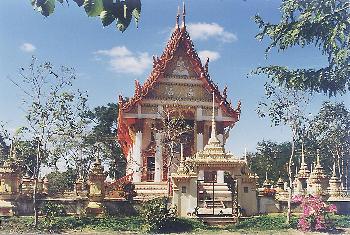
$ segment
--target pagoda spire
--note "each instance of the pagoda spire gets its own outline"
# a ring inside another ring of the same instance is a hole
[[[212,124],[211,137],[210,135],[209,143],[218,143],[219,141],[216,135],[216,130],[215,113],[215,96],[213,91],[212,96]]]
[[[317,154],[316,167],[318,166],[322,166],[320,164],[320,151],[321,150],[317,149]]]
[[[304,150],[304,145],[302,141],[302,147],[301,145],[302,149],[302,153],[301,157],[302,155],[301,163],[302,167],[305,163],[305,159]]]
[[[334,157],[333,167],[332,176],[333,177],[337,177],[336,170],[336,162]]]
[[[186,15],[185,2],[183,2],[183,6],[182,19],[182,27],[186,27],[186,23],[185,19]]]
[[[176,18],[176,23],[175,28],[178,29],[179,29],[179,24],[180,10],[180,6],[178,6],[178,8]]]

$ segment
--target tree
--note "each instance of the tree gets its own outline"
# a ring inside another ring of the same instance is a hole
[[[257,110],[260,117],[268,116],[274,126],[285,125],[289,127],[291,131],[291,150],[288,165],[289,191],[287,220],[286,223],[290,223],[291,213],[291,199],[293,191],[292,183],[293,179],[293,174],[292,167],[296,149],[296,144],[298,139],[302,139],[305,134],[305,117],[304,113],[308,100],[304,92],[299,91],[290,89],[283,89],[276,86],[270,83],[265,84],[266,95],[266,99],[260,102]]]
[[[19,80],[10,80],[23,91],[24,97],[23,101],[26,121],[27,124],[25,128],[28,140],[36,143],[36,153],[35,166],[33,171],[34,185],[33,200],[35,217],[34,226],[37,226],[38,220],[37,194],[38,186],[38,179],[42,165],[52,157],[54,152],[54,144],[57,139],[64,138],[74,133],[78,130],[74,118],[84,109],[87,99],[83,92],[72,90],[72,83],[75,77],[74,69],[62,66],[57,70],[49,61],[39,64],[34,56],[28,68],[21,68],[19,74]]]
[[[87,15],[90,17],[99,17],[104,27],[109,25],[116,20],[116,28],[122,32],[124,32],[129,25],[133,16],[137,26],[139,21],[141,12],[141,0],[77,0],[73,0],[79,7],[83,6]],[[54,12],[56,0],[36,0],[30,0],[33,7],[36,10],[46,17]],[[64,0],[58,0],[57,1],[63,4]],[[69,5],[69,0],[65,0],[66,2]]]
[[[68,168],[67,170],[63,172],[55,171],[50,173],[46,176],[48,180],[48,194],[51,196],[57,196],[62,195],[66,191],[72,191],[74,188],[75,182],[78,176],[77,172],[73,169],[72,168]]]
[[[118,105],[114,103],[109,103],[105,106],[98,106],[88,113],[89,118],[93,124],[92,131],[87,138],[86,142],[90,144],[100,144],[100,157],[109,163],[109,177],[117,179],[125,175],[126,162],[125,158],[122,153],[121,149],[117,141],[116,134],[117,136],[117,127]]]
[[[332,166],[333,161],[336,161],[339,169],[339,175],[342,181],[343,188],[349,187],[348,180],[348,170],[347,168],[350,162],[350,154],[349,150],[350,146],[350,111],[346,109],[344,103],[337,103],[333,104],[329,102],[324,102],[319,112],[310,122],[309,139],[315,143],[322,152],[322,156],[326,166]],[[331,172],[331,167],[326,167],[326,171]]]
[[[6,159],[8,158],[10,150],[10,146],[7,145],[5,141],[5,139],[0,133],[0,164],[3,164]]]
[[[175,165],[174,162],[177,153],[180,153],[180,144],[190,142],[188,134],[194,129],[185,119],[182,112],[181,108],[176,104],[174,105],[164,105],[163,111],[158,112],[160,118],[160,122],[152,128],[157,133],[159,133],[161,137],[161,141],[163,149],[166,154],[167,158],[163,160],[166,168],[167,178],[168,196],[170,193],[170,187],[171,181],[170,177],[171,171],[171,167]]]
[[[339,93],[346,93],[350,88],[350,55],[349,51],[350,41],[350,13],[349,15],[350,2],[345,0],[301,0],[297,1],[291,0],[283,0],[281,6],[281,21],[277,24],[270,23],[263,20],[261,16],[256,15],[255,20],[261,32],[256,35],[257,40],[262,40],[266,37],[270,38],[270,43],[266,50],[266,54],[275,47],[279,51],[283,51],[291,47],[298,46],[304,47],[309,45],[313,45],[319,49],[323,55],[327,57],[328,63],[325,67],[316,69],[314,68],[304,68],[290,69],[284,66],[272,65],[264,67],[258,67],[254,72],[258,74],[265,74],[275,82],[281,86],[294,89],[305,90],[323,93],[333,96]]]
[[[257,152],[248,154],[248,161],[253,172],[255,172],[259,177],[259,183],[262,184],[265,178],[266,171],[268,174],[268,178],[276,183],[279,177],[285,180],[288,180],[288,163],[291,151],[291,143],[289,142],[278,143],[270,141],[263,141],[258,143]]]

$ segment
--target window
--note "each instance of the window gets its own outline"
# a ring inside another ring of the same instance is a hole
[[[186,190],[186,186],[182,186],[182,190],[181,191],[182,193],[186,193],[187,189]]]
[[[244,187],[243,190],[244,188],[244,193],[248,193],[248,187]]]

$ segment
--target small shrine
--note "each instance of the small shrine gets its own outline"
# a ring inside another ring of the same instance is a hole
[[[328,186],[328,178],[326,174],[325,173],[324,169],[320,163],[319,149],[317,152],[317,159],[316,164],[309,177],[307,184],[307,192],[316,195],[321,195],[325,194]]]
[[[295,194],[303,194],[305,193],[307,189],[307,185],[310,174],[310,169],[309,171],[308,166],[305,161],[304,148],[303,144],[302,147],[301,161],[300,168],[295,177],[295,188],[294,190]]]
[[[212,126],[210,138],[204,149],[191,156],[185,157],[181,153],[181,161],[176,173],[171,175],[174,184],[173,205],[177,207],[179,216],[187,216],[195,212],[197,216],[206,215],[237,215],[242,212],[246,215],[252,215],[257,213],[256,182],[257,178],[249,169],[247,165],[247,161],[239,159],[232,154],[225,151],[224,147],[219,140],[216,133],[215,112],[214,93],[213,96]]]
[[[105,196],[105,184],[106,174],[104,173],[104,169],[102,165],[101,164],[99,157],[97,156],[94,164],[89,174],[89,178],[88,182],[89,188],[89,192],[88,199],[89,197],[89,202],[86,209],[86,213],[92,215],[101,215],[105,213],[103,205],[103,201]]]
[[[21,178],[20,173],[20,169],[17,164],[15,156],[11,154],[10,158],[6,160],[4,164],[0,169],[0,216],[14,216],[14,201],[16,197],[19,193],[19,187]]]
[[[341,182],[338,176],[337,177],[336,168],[336,164],[334,160],[333,167],[332,175],[329,181],[329,190],[330,198],[334,200],[335,199],[339,198],[341,195]]]

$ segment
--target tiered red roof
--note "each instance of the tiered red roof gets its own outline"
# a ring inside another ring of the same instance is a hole
[[[145,97],[154,87],[157,82],[164,77],[165,72],[167,68],[174,56],[176,51],[182,43],[185,52],[193,69],[197,76],[203,83],[206,90],[212,94],[214,91],[215,98],[218,102],[221,108],[231,117],[235,119],[235,122],[239,120],[241,103],[239,101],[236,110],[230,105],[232,104],[226,100],[226,90],[222,95],[217,85],[213,83],[208,72],[208,66],[209,58],[204,67],[200,60],[184,24],[181,28],[177,26],[171,36],[163,53],[160,58],[158,57],[153,57],[153,68],[151,74],[142,86],[138,81],[135,81],[135,95],[126,102],[120,95],[119,99],[118,134],[118,140],[123,150],[124,155],[127,156],[129,150],[132,145],[132,140],[129,134],[128,126],[122,116],[122,112],[127,112]]]

